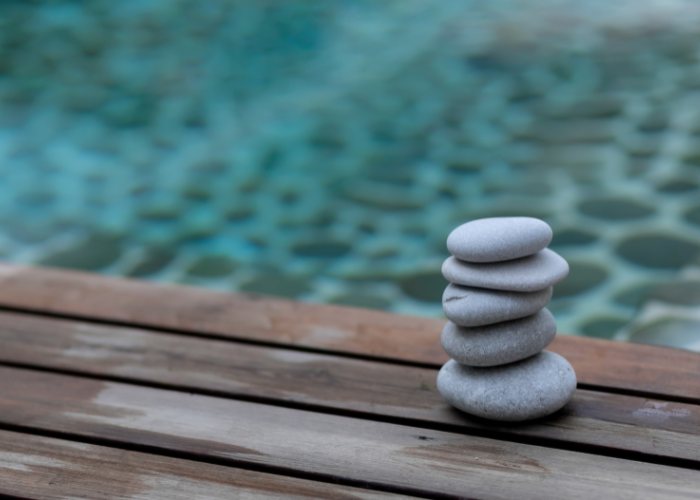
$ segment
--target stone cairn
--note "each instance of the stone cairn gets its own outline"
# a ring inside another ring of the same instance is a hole
[[[503,421],[521,421],[542,417],[560,409],[572,398],[576,385],[576,377],[573,369],[566,359],[554,353],[542,350],[554,340],[556,332],[556,320],[545,307],[551,298],[553,286],[568,276],[569,266],[565,260],[547,247],[553,237],[551,227],[541,220],[525,217],[478,219],[460,226],[448,236],[447,247],[452,255],[443,263],[442,274],[451,283],[445,290],[442,301],[445,314],[449,320],[442,333],[441,341],[444,349],[451,358],[440,370],[437,382],[438,390],[449,403],[460,410],[484,418]]]

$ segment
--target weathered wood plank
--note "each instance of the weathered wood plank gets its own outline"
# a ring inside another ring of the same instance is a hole
[[[433,496],[440,494],[482,499],[517,498],[521,499],[660,498],[696,498],[700,487],[699,471],[598,456],[476,437],[250,403],[20,369],[0,368],[0,423],[41,429],[186,453],[201,457],[218,457],[235,463],[271,467],[279,471],[292,470],[313,476],[338,477],[405,492]]]
[[[449,407],[435,388],[436,370],[310,353],[144,331],[139,329],[98,325],[71,320],[38,317],[24,314],[0,312],[0,362],[22,364],[176,388],[260,400],[270,400],[363,413],[373,417],[390,417],[417,425],[445,425],[447,429],[463,431],[477,430],[542,439],[628,451],[663,457],[700,461],[700,406],[649,400],[642,398],[579,390],[570,404],[559,414],[537,422],[513,426],[503,426],[470,417]]]
[[[69,498],[89,498],[95,500],[147,499],[152,500],[229,500],[235,498],[276,500],[280,498],[351,500],[349,499],[404,499],[409,497],[258,472],[210,464],[51,438],[4,431],[0,431],[0,495],[10,495],[38,500],[63,500]]]
[[[189,287],[154,285],[149,283],[53,269],[0,265],[0,306],[10,307],[184,331],[198,334],[202,333],[255,341],[298,346],[438,366],[448,359],[439,344],[439,335],[445,321],[350,308],[302,303],[243,294],[227,294]],[[681,398],[688,402],[700,403],[700,354],[673,349],[560,335],[548,349],[567,357],[575,368],[579,383],[652,395]]]

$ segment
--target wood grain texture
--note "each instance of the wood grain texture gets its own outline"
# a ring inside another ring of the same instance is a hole
[[[301,407],[324,408],[364,413],[368,418],[389,417],[414,425],[440,426],[457,431],[490,431],[512,436],[519,436],[642,453],[654,456],[700,461],[700,406],[651,400],[643,398],[579,390],[563,411],[533,423],[504,426],[468,416],[450,407],[435,389],[437,370],[280,349],[143,331],[139,329],[98,325],[71,320],[37,317],[24,314],[0,312],[0,362],[49,368],[100,377],[107,377],[217,395],[296,404]]]
[[[0,423],[181,452],[198,457],[218,457],[236,464],[248,464],[330,478],[360,481],[371,486],[430,496],[440,494],[482,499],[517,498],[521,499],[660,498],[696,498],[700,487],[700,472],[696,471],[436,431],[250,403],[19,369],[0,368]]]
[[[93,500],[138,500],[227,500],[238,498],[261,500],[276,500],[280,498],[353,500],[396,500],[410,498],[404,496],[226,467],[52,438],[0,431],[0,495],[10,495],[38,500],[62,500],[70,498],[89,498]]]
[[[0,306],[178,330],[195,334],[211,334],[253,341],[295,346],[438,366],[448,359],[438,343],[444,321],[336,306],[309,304],[244,294],[228,294],[188,287],[156,285],[127,279],[107,278],[90,274],[41,268],[0,265]],[[575,368],[579,383],[661,397],[677,398],[687,402],[700,403],[700,354],[673,349],[561,335],[547,348],[566,357]]]

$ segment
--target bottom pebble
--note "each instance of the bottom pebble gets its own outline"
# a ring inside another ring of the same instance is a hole
[[[576,388],[576,375],[568,361],[559,355],[548,351],[544,351],[523,360],[505,365],[490,367],[472,367],[461,365],[453,360],[448,361],[439,372],[437,382],[438,390],[451,405],[463,411],[479,417],[502,421],[522,421],[543,417],[561,409],[571,398]]]

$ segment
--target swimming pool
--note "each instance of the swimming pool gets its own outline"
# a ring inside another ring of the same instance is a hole
[[[563,332],[700,349],[700,41],[700,10],[691,2],[582,3],[557,0],[481,2],[406,0],[400,2],[184,0],[99,2],[2,2],[0,14],[0,253],[8,261],[65,267],[229,290],[264,293],[311,301],[379,308],[403,313],[440,316],[446,236],[457,225],[478,217],[525,214],[545,219],[556,230],[552,247],[571,262],[571,276],[556,288],[551,307]]]

